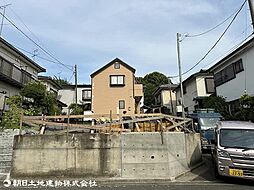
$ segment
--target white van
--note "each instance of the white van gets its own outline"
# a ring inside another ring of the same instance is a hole
[[[239,178],[254,179],[254,123],[249,122],[237,121],[222,121],[218,123],[215,129],[215,135],[214,148],[212,151],[212,155],[215,165],[215,171],[217,175],[222,176],[238,177]]]

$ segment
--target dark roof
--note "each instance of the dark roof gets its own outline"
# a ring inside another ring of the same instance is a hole
[[[61,86],[50,77],[48,76],[38,76],[38,79],[42,81],[46,81],[53,85],[54,86],[58,89],[62,89],[62,86]]]
[[[86,84],[78,84],[77,87],[80,88],[92,88],[92,85],[88,84],[90,85]],[[75,85],[62,85],[62,88],[65,89],[75,89]]]
[[[92,79],[95,75],[96,75],[104,70],[116,62],[118,62],[130,70],[131,70],[134,74],[136,70],[132,67],[118,58],[116,58],[101,68],[90,75]]]
[[[198,76],[202,76],[211,75],[212,77],[212,73],[208,72],[208,70],[203,70],[201,69],[200,71],[191,75],[186,79],[182,82],[183,84],[184,85],[188,83],[194,79]],[[180,88],[180,83],[174,90],[174,91],[179,88]]]
[[[163,90],[171,90],[175,89],[178,85],[179,84],[164,84],[166,85],[161,85],[158,87],[157,87],[153,93],[153,95],[155,95],[159,93]]]
[[[57,100],[57,104],[61,107],[68,107],[68,105],[59,100]]]
[[[1,37],[0,38],[0,42],[2,43],[12,50],[18,54],[30,63],[31,63],[31,66],[35,67],[38,71],[39,72],[46,72],[46,69],[42,67],[35,62],[31,59],[28,57],[23,53],[16,48],[8,42]]]
[[[208,70],[208,71],[213,72],[214,70],[215,69],[222,64],[228,59],[229,59],[234,56],[236,55],[247,48],[252,47],[254,45],[253,41],[254,43],[254,37],[253,35],[250,39],[244,42],[242,43],[244,44],[242,44],[233,51],[224,57],[211,67]]]

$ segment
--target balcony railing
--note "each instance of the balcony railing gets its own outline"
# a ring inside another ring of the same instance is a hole
[[[30,74],[25,71],[18,68],[13,64],[7,61],[1,57],[0,58],[0,71],[1,79],[2,79],[16,85],[22,86],[32,81],[33,79]]]

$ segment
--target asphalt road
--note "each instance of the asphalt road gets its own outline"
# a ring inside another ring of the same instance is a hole
[[[0,185],[0,189],[6,190],[15,189],[48,189],[53,190],[57,189],[62,190],[70,189],[75,190],[83,189],[106,190],[155,190],[153,189],[160,190],[186,190],[184,189],[193,190],[254,190],[254,181],[246,180],[240,180],[233,178],[224,178],[219,180],[215,178],[213,169],[213,165],[209,154],[203,156],[204,164],[196,169],[190,172],[185,175],[180,177],[175,180],[170,182],[168,181],[146,181],[145,183],[134,181],[109,181],[111,182],[103,181],[97,181],[95,187],[89,187],[89,183],[86,187],[78,187],[76,186],[67,188],[67,187],[36,187],[38,188],[12,187],[4,188],[2,183]]]

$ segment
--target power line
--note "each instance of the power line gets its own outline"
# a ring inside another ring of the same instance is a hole
[[[11,11],[20,21],[25,27],[36,39],[46,50],[52,54],[49,50],[41,41],[32,31],[32,30],[29,29],[29,28],[25,23],[21,17],[10,7],[9,8]],[[48,55],[44,53],[47,57]],[[52,62],[55,63],[57,62]],[[5,0],[4,1],[5,3]]]
[[[68,82],[69,84],[72,79],[75,73],[74,71],[71,76],[67,82]]]
[[[50,51],[41,41],[32,31],[32,30],[29,29],[29,28],[18,14],[10,7],[11,8],[9,8],[12,12],[20,21],[25,27],[33,36],[34,37],[35,37],[38,42],[49,52],[52,54]]]
[[[58,62],[51,60],[41,56],[37,55],[34,55],[37,57],[46,61],[58,64]],[[33,55],[35,54],[22,48],[15,45],[14,47],[27,53],[31,55]]]
[[[222,55],[225,55],[226,53],[226,55],[230,53],[236,49],[236,48],[242,44],[249,38],[253,35],[251,34],[249,35],[240,42],[235,45],[230,49],[226,52],[214,59],[204,66],[203,68],[209,66],[210,68],[210,65],[216,61],[217,61],[223,58],[224,56]],[[249,26],[251,26],[250,24]]]
[[[1,15],[12,25],[21,33],[32,42],[38,47],[45,53],[55,60],[57,61],[57,63],[61,65],[70,70],[73,70],[69,68],[71,67],[69,66],[65,64],[64,64],[56,58],[50,53],[43,48],[42,46],[37,43],[25,33],[18,27],[15,25],[13,21],[12,21],[0,12]]]
[[[181,74],[184,75],[191,71],[192,70],[202,62],[209,54],[216,46],[228,30],[233,23],[237,16],[239,14],[247,0],[245,0],[243,4],[241,6],[239,10],[238,10],[233,18],[222,34],[220,36],[216,42],[214,44],[202,58],[194,65],[189,69],[183,73]],[[179,75],[175,76],[173,76],[174,78],[179,77]]]
[[[238,10],[233,13],[228,17],[220,23],[208,30],[204,32],[197,34],[191,35],[187,34],[186,37],[198,37],[208,33],[212,31],[220,26],[230,19],[230,18],[238,12]]]

